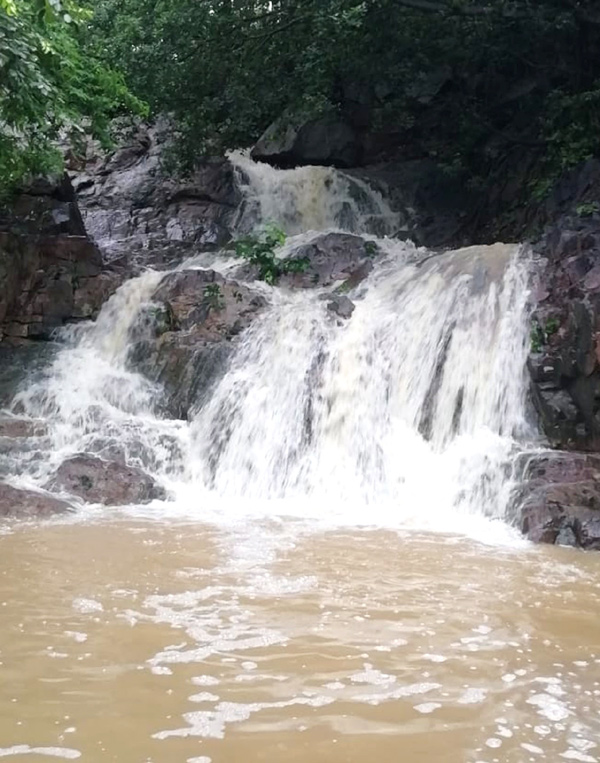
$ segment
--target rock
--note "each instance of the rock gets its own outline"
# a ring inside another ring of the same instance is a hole
[[[123,281],[125,273],[114,270],[104,270],[100,252],[90,240],[81,236],[32,236],[0,231],[0,339],[16,342],[28,339],[49,339],[54,331],[67,322],[95,317],[103,303]]]
[[[397,159],[350,170],[347,174],[361,180],[379,192],[398,215],[398,227],[391,235],[401,239],[409,239],[417,245],[432,248],[448,247],[456,248],[477,243],[491,243],[502,239],[494,237],[483,239],[468,227],[471,210],[477,209],[481,202],[477,192],[468,187],[462,178],[451,175],[431,159]]]
[[[31,490],[19,489],[5,483],[0,483],[0,518],[23,519],[34,519],[45,518],[74,511],[72,507],[66,502],[48,494]]]
[[[327,303],[327,309],[344,319],[349,319],[356,308],[354,304],[347,296],[333,296]]]
[[[217,249],[230,239],[229,229],[238,201],[232,167],[226,159],[209,160],[198,166],[190,177],[179,179],[163,171],[164,152],[168,147],[173,128],[164,119],[151,126],[140,124],[122,130],[119,147],[111,153],[105,154],[96,143],[88,143],[86,157],[72,165],[71,174],[87,232],[99,246],[108,263],[125,257],[136,270],[148,265],[157,268],[171,267],[197,252],[198,248]]]
[[[4,339],[15,344],[30,339],[49,339],[53,331],[67,322],[95,317],[104,301],[109,297],[128,274],[121,268],[104,268],[101,252],[86,236],[70,180],[66,176],[56,179],[42,178],[29,186],[0,216],[0,342]]]
[[[0,438],[18,438],[39,437],[47,434],[47,426],[44,422],[40,420],[20,418],[16,416],[2,416],[0,413]]]
[[[289,255],[290,259],[307,260],[307,266],[303,271],[282,276],[278,285],[290,288],[310,288],[331,286],[342,281],[341,290],[352,289],[372,271],[373,261],[380,253],[376,244],[351,234],[336,233],[320,234],[309,242],[297,248]]]
[[[578,450],[597,450],[600,445],[600,285],[600,219],[567,217],[548,229],[535,248],[538,266],[537,303],[532,320],[532,352],[528,364],[532,381],[532,399],[538,414],[541,428],[554,447]]]
[[[112,461],[106,461],[95,456],[84,454],[70,458],[62,463],[45,487],[49,489],[70,494],[88,503],[100,503],[109,506],[147,503],[155,499],[165,499],[165,492],[150,475],[138,468]]]
[[[59,235],[82,236],[86,234],[74,190],[67,174],[56,177],[38,177],[20,191],[11,203],[10,207],[0,208],[0,230],[9,230],[13,233],[41,236],[55,236]]]
[[[600,549],[600,455],[579,453],[549,452],[531,457],[525,468],[525,481],[520,491],[519,502],[519,524],[525,535],[533,541],[573,546],[588,549]]]
[[[270,125],[252,149],[251,156],[255,161],[262,161],[283,168],[287,168],[304,165],[323,165],[343,168],[354,167],[360,165],[362,154],[362,144],[359,134],[352,126],[337,115],[332,113],[315,118],[294,117],[284,116]]]
[[[152,298],[152,304],[134,328],[134,346],[129,359],[135,368],[165,389],[164,411],[175,418],[185,418],[191,406],[197,404],[223,370],[236,337],[248,326],[266,305],[265,297],[247,285],[226,279],[213,270],[185,270],[167,274]]]

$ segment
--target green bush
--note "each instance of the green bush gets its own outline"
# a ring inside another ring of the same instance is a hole
[[[236,256],[245,260],[250,264],[258,267],[258,278],[272,285],[276,283],[282,275],[291,273],[304,272],[310,263],[307,258],[283,259],[276,256],[275,251],[285,243],[286,239],[285,233],[274,225],[266,225],[260,234],[242,237],[234,242],[234,249]]]

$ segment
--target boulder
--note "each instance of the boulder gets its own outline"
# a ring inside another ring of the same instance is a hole
[[[0,230],[0,341],[18,342],[29,339],[49,339],[55,330],[67,322],[95,317],[104,301],[112,294],[126,275],[121,271],[104,269],[100,252],[90,240],[83,236],[44,236],[22,235]]]
[[[55,329],[70,321],[82,320],[95,317],[104,301],[109,297],[128,274],[121,268],[104,268],[101,254],[97,247],[87,238],[71,184],[67,176],[57,178],[40,178],[21,193],[0,214],[0,342],[4,339],[12,343],[18,343],[31,339],[49,339]]]
[[[152,477],[140,469],[117,462],[104,460],[92,455],[81,454],[64,461],[45,486],[48,489],[72,495],[87,503],[99,503],[109,506],[147,503],[155,499],[165,499],[165,492]]]
[[[125,257],[136,270],[144,267],[169,268],[202,249],[217,249],[230,238],[229,228],[238,202],[232,167],[226,159],[208,160],[199,166],[186,178],[178,178],[163,169],[165,151],[168,147],[173,130],[166,120],[159,120],[155,125],[135,124],[121,129],[117,148],[109,153],[103,152],[97,143],[88,143],[85,156],[72,160],[69,167],[87,233],[94,239],[109,263]]]
[[[86,234],[73,187],[68,176],[64,174],[56,177],[37,177],[17,194],[8,207],[0,208],[0,230],[9,230],[14,233],[42,236],[68,235],[73,236],[85,236]]]
[[[336,114],[332,113],[313,118],[298,116],[284,116],[270,125],[252,149],[251,156],[254,160],[268,163],[281,168],[287,168],[304,165],[323,165],[344,168],[354,167],[360,164],[363,150],[360,135],[351,125]]]
[[[303,288],[326,287],[341,283],[341,290],[345,291],[357,286],[372,270],[374,258],[380,255],[380,251],[375,243],[351,234],[335,233],[317,235],[308,243],[298,247],[289,255],[290,259],[303,260],[308,264],[301,272],[287,274],[281,277],[279,284],[289,288]]]
[[[334,295],[329,297],[327,303],[327,309],[333,313],[344,319],[349,319],[352,315],[355,309],[355,305],[347,296],[341,295]]]
[[[0,483],[0,518],[21,519],[33,519],[46,518],[73,511],[72,507],[66,502],[43,492],[16,488],[6,483]]]
[[[557,452],[538,454],[528,458],[525,467],[525,481],[519,492],[519,522],[521,530],[531,541],[573,546],[588,549],[600,549],[600,455],[581,453]]]
[[[3,416],[0,412],[0,438],[20,438],[39,437],[47,434],[47,425],[42,421],[38,419],[20,418],[17,416]]]
[[[184,270],[168,274],[152,297],[152,304],[142,315],[133,331],[133,347],[129,360],[135,368],[165,389],[164,411],[175,418],[185,418],[191,406],[198,403],[223,370],[236,337],[248,326],[266,305],[266,298],[250,287],[225,278],[213,270]]]

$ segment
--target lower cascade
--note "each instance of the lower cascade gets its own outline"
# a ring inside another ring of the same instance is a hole
[[[84,452],[115,457],[147,471],[165,488],[168,502],[189,512],[225,514],[242,501],[249,511],[288,514],[345,524],[378,524],[471,532],[481,519],[509,520],[515,456],[532,435],[527,424],[525,363],[528,350],[528,256],[520,246],[499,244],[435,253],[416,248],[411,243],[367,235],[376,254],[367,278],[345,290],[355,306],[350,319],[340,319],[327,308],[332,288],[295,289],[256,285],[267,306],[238,338],[222,375],[191,406],[186,420],[171,419],[160,409],[164,389],[137,371],[131,360],[144,318],[152,308],[153,295],[170,274],[149,271],[125,283],[105,305],[96,323],[77,325],[62,332],[63,346],[48,371],[18,393],[13,409],[50,422],[45,454],[25,454],[13,468],[17,485],[42,486],[64,459]],[[362,222],[361,209],[385,211],[383,199],[363,186],[350,205],[345,200],[349,186],[338,172],[316,168],[283,171],[258,169],[243,155],[235,157],[246,209],[268,209],[269,222],[294,221],[286,253],[311,244],[319,233],[307,229],[316,222],[326,231],[339,224],[340,209],[353,230]],[[211,267],[234,279],[237,260],[202,255],[179,266],[177,273]]]

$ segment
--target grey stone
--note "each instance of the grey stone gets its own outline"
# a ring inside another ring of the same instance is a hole
[[[84,161],[73,164],[70,171],[87,232],[95,241],[109,264],[124,257],[135,270],[147,267],[170,268],[202,249],[217,249],[230,239],[230,226],[239,200],[230,163],[222,158],[205,161],[188,177],[182,179],[163,171],[163,161],[173,130],[168,121],[162,119],[153,125],[137,124],[123,130],[118,148],[107,154],[95,142],[89,141]]]
[[[327,302],[327,309],[344,319],[349,319],[356,308],[354,304],[347,296],[335,296]]]
[[[39,519],[67,513],[74,510],[67,502],[43,492],[16,488],[5,483],[0,483],[0,518],[17,519]]]
[[[108,506],[115,505],[144,504],[155,499],[165,499],[165,492],[152,477],[140,469],[117,462],[104,460],[92,455],[82,454],[66,460],[57,470],[45,487],[52,490],[72,495],[87,503],[100,503]]]
[[[291,167],[305,165],[327,165],[345,168],[354,167],[360,164],[363,150],[360,136],[352,126],[335,114],[331,113],[314,118],[308,118],[300,116],[284,116],[270,125],[252,149],[251,156],[257,161],[262,161],[280,167]]]

